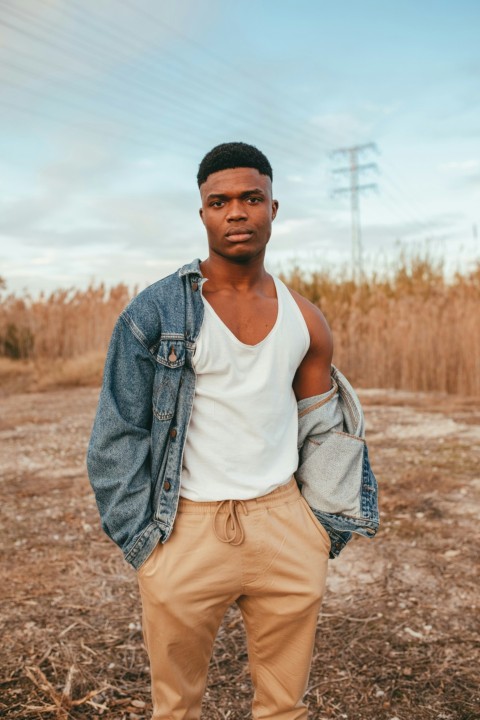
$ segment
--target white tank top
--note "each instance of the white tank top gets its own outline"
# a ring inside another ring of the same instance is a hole
[[[310,337],[303,315],[288,289],[279,278],[274,277],[278,306],[276,324],[262,341],[254,345],[244,344],[233,334],[202,295],[205,310],[203,323],[197,340],[193,363],[196,374],[196,386],[191,418],[184,448],[180,495],[195,501],[217,501],[227,499],[249,499],[265,495],[288,481],[298,466],[297,436],[298,432],[297,404],[292,384],[297,369],[309,348]]]

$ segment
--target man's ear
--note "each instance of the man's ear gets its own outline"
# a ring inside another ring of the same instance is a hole
[[[274,220],[277,214],[279,206],[279,204],[277,200],[273,200],[272,203],[272,220]]]
[[[204,224],[203,214],[203,210],[201,207],[199,210],[199,215],[201,219],[203,224]]]

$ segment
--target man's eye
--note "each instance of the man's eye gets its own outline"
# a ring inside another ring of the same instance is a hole
[[[223,201],[214,201],[211,203],[211,207],[219,207],[223,206]]]
[[[253,203],[251,204],[256,204],[260,202],[261,202],[261,198],[255,197],[250,197],[249,199],[248,197],[248,202]]]

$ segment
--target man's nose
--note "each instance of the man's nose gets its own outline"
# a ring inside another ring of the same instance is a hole
[[[232,200],[229,204],[227,216],[227,220],[235,221],[245,219],[247,218],[247,214],[245,204],[239,200]]]

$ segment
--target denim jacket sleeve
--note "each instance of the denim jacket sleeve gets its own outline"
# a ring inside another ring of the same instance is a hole
[[[377,533],[379,522],[377,499],[377,482],[370,466],[367,447],[364,434],[364,416],[358,397],[344,376],[332,365],[332,389],[326,393],[302,400],[298,403],[299,423],[299,466],[295,475],[303,496],[319,521],[323,524],[332,541],[330,558],[336,557],[351,537],[354,532],[370,538]]]
[[[148,525],[152,517],[151,506],[152,484],[150,462],[150,434],[152,419],[152,405],[151,401],[155,370],[154,360],[140,331],[131,320],[125,310],[119,317],[114,328],[106,358],[102,387],[87,453],[87,466],[89,478],[94,491],[104,531],[127,554],[138,536]]]

